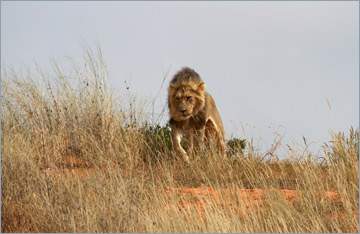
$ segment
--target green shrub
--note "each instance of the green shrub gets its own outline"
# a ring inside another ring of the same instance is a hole
[[[226,141],[226,145],[227,147],[226,151],[228,156],[243,156],[244,154],[243,150],[245,149],[247,141],[245,139],[235,138],[231,138],[230,140]]]

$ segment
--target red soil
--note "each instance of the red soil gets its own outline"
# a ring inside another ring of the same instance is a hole
[[[262,206],[265,201],[271,197],[272,193],[279,193],[283,195],[283,198],[287,200],[289,204],[293,204],[300,194],[300,197],[303,192],[294,190],[274,190],[252,189],[214,189],[210,187],[201,187],[197,188],[168,188],[163,191],[171,198],[173,202],[178,201],[182,209],[190,219],[190,209],[194,215],[194,209],[198,218],[203,219],[205,218],[206,209],[211,209],[211,207],[220,207],[236,213],[240,215],[250,211],[258,211]],[[342,200],[337,192],[333,191],[327,191],[325,194],[327,202],[340,202]],[[168,208],[172,209],[172,204]]]

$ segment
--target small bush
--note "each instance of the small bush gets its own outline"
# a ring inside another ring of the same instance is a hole
[[[243,150],[245,149],[247,141],[245,139],[235,138],[231,138],[230,140],[226,141],[227,148],[226,151],[228,156],[235,156],[240,157],[238,156],[243,156],[244,154]]]
[[[142,153],[142,158],[146,161],[150,161],[152,162],[160,160],[167,160],[162,156],[169,155],[172,149],[171,130],[168,124],[164,126],[160,126],[158,123],[154,126],[146,126],[140,129],[140,130],[144,135],[145,150]]]

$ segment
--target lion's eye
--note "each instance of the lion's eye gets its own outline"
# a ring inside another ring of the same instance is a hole
[[[179,102],[179,98],[176,98],[176,101]]]
[[[187,101],[190,101],[192,98],[192,96],[188,96],[187,99]]]

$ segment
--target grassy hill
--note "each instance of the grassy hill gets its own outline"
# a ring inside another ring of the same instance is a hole
[[[7,67],[2,67],[1,109],[1,232],[359,232],[359,131],[349,126],[349,133],[332,133],[332,141],[324,143],[322,155],[317,155],[298,149],[288,148],[286,160],[279,160],[274,149],[270,156],[256,150],[249,140],[237,139],[228,139],[227,144],[228,159],[223,159],[215,149],[206,151],[187,164],[174,156],[171,150],[170,129],[151,122],[146,112],[147,106],[136,102],[128,93],[118,94],[113,91],[108,82],[108,74],[101,51],[94,51],[90,49],[85,52],[84,61],[71,60],[72,67],[67,73],[59,63],[53,63],[54,73],[22,71],[14,71]]]

